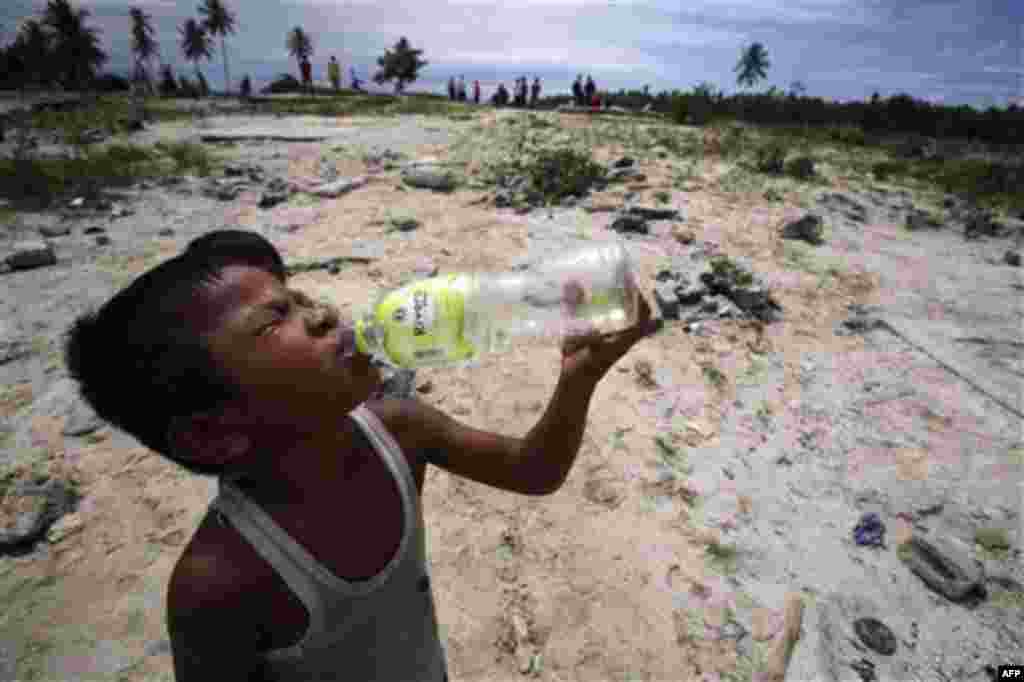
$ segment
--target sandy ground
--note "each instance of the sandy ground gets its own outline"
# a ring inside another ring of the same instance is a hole
[[[531,676],[547,682],[606,680],[747,680],[781,627],[785,592],[815,595],[841,588],[841,577],[873,583],[848,535],[860,511],[854,495],[868,489],[886,493],[892,515],[928,496],[928,476],[894,475],[924,457],[941,497],[961,509],[1016,504],[1012,483],[1023,479],[1010,454],[1020,443],[1020,422],[908,343],[885,332],[843,338],[833,333],[851,303],[878,304],[898,326],[932,318],[936,326],[918,329],[994,390],[1013,393],[1008,368],[1020,373],[1020,356],[986,361],[981,347],[951,347],[950,334],[1020,334],[1021,311],[1012,294],[1020,272],[985,260],[1001,258],[1006,242],[966,242],[952,231],[910,235],[880,210],[865,226],[837,222],[820,256],[838,259],[843,267],[828,278],[787,265],[777,228],[802,213],[807,196],[795,191],[781,204],[768,204],[758,194],[730,195],[703,181],[687,193],[672,188],[668,163],[646,163],[647,185],[633,187],[649,205],[654,191],[667,190],[700,241],[714,241],[725,254],[747,257],[772,286],[785,318],[761,331],[750,322],[717,321],[695,336],[676,324],[639,345],[602,381],[593,400],[583,446],[565,487],[552,496],[526,499],[429,469],[424,490],[424,510],[438,613],[453,680],[472,682]],[[77,477],[85,498],[58,538],[25,557],[0,557],[0,680],[172,680],[163,604],[168,575],[215,492],[215,483],[186,474],[108,426],[88,439],[61,436],[65,416],[36,409],[61,375],[24,366],[3,376],[24,393],[5,402],[4,414],[19,430],[2,461],[24,458],[24,435],[51,470]],[[473,204],[484,192],[463,189],[449,195],[400,190],[394,174],[378,176],[362,190],[314,205],[309,224],[292,234],[267,232],[287,261],[344,254],[370,241],[384,250],[374,264],[296,275],[293,284],[355,306],[369,299],[369,286],[392,287],[427,260],[445,271],[506,268],[530,247],[530,231],[572,224],[585,236],[606,239],[609,214],[564,211],[551,220]],[[15,295],[4,314],[50,324],[50,334],[60,333],[74,312],[103,301],[127,278],[180,251],[191,237],[221,226],[267,229],[255,192],[226,204],[152,188],[133,198],[136,216],[107,225],[116,250],[101,253],[73,233],[65,249],[76,256],[52,268],[9,274],[0,282]],[[420,370],[416,381],[433,383],[422,398],[475,427],[521,437],[536,423],[556,384],[558,349],[519,348],[471,369]],[[325,145],[272,143],[228,152],[283,167],[294,179],[310,175]],[[659,478],[657,435],[688,451],[700,505]],[[641,281],[650,284],[662,264],[685,251],[660,227],[653,236],[629,242]],[[387,233],[387,210],[408,210],[423,222],[415,233]],[[826,679],[815,671],[812,626],[795,654],[809,679]],[[740,548],[737,566],[726,571],[707,546],[728,539]],[[721,634],[731,610],[755,636],[740,643]],[[931,626],[936,634],[971,618],[955,608]],[[446,156],[444,143],[407,146],[412,155]],[[708,363],[727,376],[720,389],[703,378]],[[341,175],[365,173],[362,161],[340,159]],[[960,527],[952,505],[933,530]],[[911,578],[908,583],[924,610],[932,595]],[[896,449],[871,444],[864,434],[901,441]],[[655,367],[657,386],[645,383],[639,362]],[[173,225],[175,237],[157,240],[158,229]],[[888,571],[902,570],[890,546]],[[785,453],[796,463],[789,468],[775,463]],[[885,407],[864,403],[883,393]],[[621,150],[600,150],[606,160]],[[587,120],[564,117],[567,126]]]

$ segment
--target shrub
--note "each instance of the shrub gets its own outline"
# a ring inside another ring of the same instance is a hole
[[[285,93],[298,92],[302,90],[302,85],[295,77],[290,74],[285,73],[280,75],[268,85],[261,89],[261,94],[280,94]]]
[[[198,175],[203,176],[209,175],[212,169],[212,158],[204,147],[200,144],[188,142],[165,143],[161,142],[155,145],[158,150],[171,158],[175,164],[176,169],[181,172],[191,169],[196,169]]]
[[[827,129],[827,133],[830,140],[841,144],[855,146],[867,146],[867,139],[865,133],[860,127],[854,126],[832,126]]]
[[[785,154],[785,150],[781,144],[775,143],[769,143],[757,149],[757,158],[756,165],[759,172],[776,175],[780,175],[784,172]]]
[[[872,173],[876,180],[885,182],[891,176],[901,176],[906,174],[909,167],[907,163],[902,161],[884,161],[876,163],[872,166]]]
[[[814,160],[808,157],[797,157],[786,164],[786,174],[797,179],[806,180],[815,176]]]
[[[594,183],[604,179],[606,171],[603,166],[593,161],[590,156],[570,149],[549,150],[545,149],[540,151],[533,163],[528,165],[525,170],[532,187],[544,197],[545,201],[558,201],[568,196],[583,196]]]

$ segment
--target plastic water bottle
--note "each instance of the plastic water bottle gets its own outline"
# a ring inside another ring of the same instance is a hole
[[[504,352],[517,343],[559,343],[564,337],[588,333],[612,333],[632,326],[637,318],[640,296],[627,250],[616,241],[574,251],[546,261],[530,270],[520,272],[448,274],[420,280],[384,294],[355,318],[356,345],[361,352],[406,368],[471,365],[484,354]]]

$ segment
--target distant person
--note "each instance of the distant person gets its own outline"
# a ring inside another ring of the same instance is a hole
[[[537,104],[541,90],[541,86],[539,77],[535,76],[531,91],[530,107],[535,108]]]
[[[454,76],[449,79],[448,85],[449,101],[455,101],[456,97],[456,85]]]
[[[473,91],[474,103],[479,105],[480,101],[481,92],[479,80],[474,80]]]
[[[593,100],[597,89],[592,77],[588,74],[584,88],[585,103],[593,104]]]
[[[464,76],[460,75],[458,83],[458,100],[461,102],[465,102],[467,98],[465,81]]]
[[[492,101],[496,107],[501,107],[507,105],[509,98],[509,94],[503,83],[500,83],[495,93],[492,97]]]
[[[573,84],[572,89],[575,106],[579,107],[583,106],[584,100],[584,96],[582,78],[582,74],[579,74]]]
[[[517,103],[519,107],[525,108],[527,97],[527,80],[525,76],[519,79],[518,84]]]
[[[300,65],[303,88],[310,94],[312,94],[312,67],[308,57],[303,57]]]
[[[356,73],[354,67],[350,67],[350,74],[352,85],[352,89],[358,92],[361,91],[361,82]]]
[[[328,76],[333,88],[336,92],[340,91],[341,79],[340,65],[335,56],[331,56],[328,66]]]

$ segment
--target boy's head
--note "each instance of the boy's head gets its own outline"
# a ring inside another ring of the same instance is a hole
[[[66,363],[84,398],[103,419],[134,436],[146,446],[196,473],[210,475],[242,473],[249,467],[274,456],[273,446],[310,436],[369,397],[380,378],[365,355],[346,359],[338,352],[353,342],[332,308],[317,304],[286,286],[287,275],[280,255],[268,241],[251,231],[214,231],[192,241],[184,252],[146,272],[96,311],[83,314],[73,323],[65,349]]]

